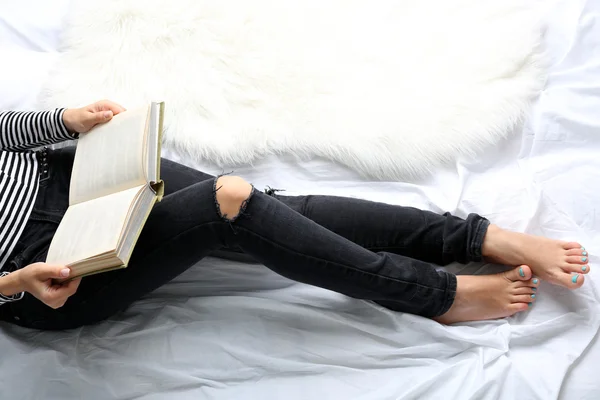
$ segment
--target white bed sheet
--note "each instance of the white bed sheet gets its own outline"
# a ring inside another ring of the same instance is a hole
[[[479,212],[505,227],[562,239],[580,239],[590,251],[592,269],[583,288],[573,292],[542,284],[538,301],[530,311],[506,320],[445,327],[424,318],[390,312],[377,306],[283,279],[261,266],[208,259],[129,309],[125,314],[97,326],[59,333],[31,331],[1,324],[0,387],[3,398],[48,399],[188,399],[207,398],[230,399],[250,398],[271,399],[420,399],[424,398],[489,399],[600,399],[600,385],[592,369],[600,359],[600,347],[597,343],[599,298],[595,267],[599,246],[600,219],[596,217],[596,205],[600,203],[600,193],[594,185],[600,173],[600,4],[592,0],[559,0],[548,16],[547,44],[552,66],[548,84],[523,131],[477,160],[465,160],[424,183],[368,182],[346,169],[321,160],[300,160],[292,156],[272,157],[253,166],[234,169],[260,188],[267,185],[288,190],[288,194],[303,193],[344,195],[457,213]],[[38,91],[54,58],[63,15],[68,10],[68,0],[48,4],[40,1],[15,2],[0,0],[0,49],[5,56],[0,67],[0,108],[32,108]],[[491,266],[470,265],[461,270],[486,272]],[[208,172],[221,172],[211,165],[195,165]],[[31,19],[30,9],[38,9],[43,18]]]

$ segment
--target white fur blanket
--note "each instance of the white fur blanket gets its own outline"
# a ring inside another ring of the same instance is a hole
[[[64,36],[63,52],[43,91],[40,107],[73,106],[108,97],[129,107],[148,100],[165,100],[167,105],[166,146],[187,156],[224,165],[248,163],[267,154],[282,153],[327,157],[375,178],[406,178],[425,173],[446,162],[482,151],[508,135],[523,118],[531,101],[543,85],[543,68],[540,62],[540,12],[535,1],[421,0],[417,1],[315,0],[298,1],[118,0],[75,1]]]

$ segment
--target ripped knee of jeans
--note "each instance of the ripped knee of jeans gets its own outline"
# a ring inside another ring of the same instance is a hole
[[[237,176],[221,175],[215,179],[213,188],[216,210],[219,217],[226,222],[233,222],[242,215],[247,215],[246,209],[251,198],[254,192],[254,187],[242,178]]]

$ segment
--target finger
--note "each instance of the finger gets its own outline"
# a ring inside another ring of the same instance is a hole
[[[36,266],[36,271],[35,275],[38,279],[42,280],[55,279],[63,279],[68,278],[71,272],[70,269],[64,266],[53,265],[42,263]]]
[[[63,306],[66,302],[69,297],[76,293],[78,287],[81,279],[79,278],[60,284],[50,284],[45,290],[42,300],[48,305],[53,308],[58,308]]]
[[[81,278],[77,278],[67,282],[61,286],[60,290],[63,291],[64,295],[68,297],[69,297],[76,293],[78,288],[81,281]]]
[[[60,286],[62,285],[51,285],[46,287],[40,298],[45,304],[54,309],[62,307],[65,303],[68,297],[61,291]]]
[[[110,121],[113,117],[113,112],[109,110],[110,111],[101,111],[91,114],[91,118],[90,118],[93,125],[100,124]]]
[[[126,109],[122,106],[116,103],[109,100],[104,100],[97,103],[97,110],[100,111],[112,111],[114,115],[116,115],[122,112],[126,111]]]
[[[80,284],[81,278],[77,278],[59,283],[60,282],[54,283],[54,282],[50,284],[49,290],[62,292],[67,291],[71,291],[75,293]]]

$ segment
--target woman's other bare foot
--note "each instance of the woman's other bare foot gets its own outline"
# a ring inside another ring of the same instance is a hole
[[[528,266],[523,265],[512,270],[499,274],[475,276],[457,276],[457,290],[455,299],[449,310],[444,314],[433,319],[443,324],[479,320],[485,320],[503,318],[528,309],[536,299],[536,291],[540,281],[536,278],[532,279],[532,271]]]
[[[513,266],[523,264],[529,265],[535,275],[542,279],[571,289],[578,288],[584,283],[584,274],[589,273],[590,269],[588,264],[589,254],[582,245],[576,242],[567,242],[503,230],[495,225],[490,225],[485,237],[482,250],[483,256],[491,261]]]

